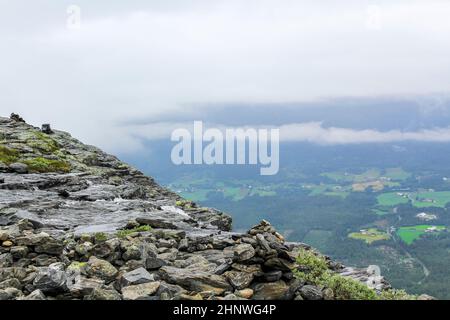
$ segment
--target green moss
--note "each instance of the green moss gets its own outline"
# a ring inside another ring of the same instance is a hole
[[[391,290],[383,291],[379,296],[375,291],[364,284],[358,281],[348,277],[344,277],[331,271],[328,267],[327,263],[324,257],[315,254],[313,251],[301,250],[297,258],[297,262],[299,266],[294,272],[296,277],[314,285],[321,286],[332,289],[335,299],[342,300],[412,300],[416,297],[407,294],[407,293],[401,290]]]
[[[46,154],[50,154],[54,153],[60,149],[60,147],[58,143],[53,139],[47,135],[41,132],[34,132],[32,136],[28,139],[26,140],[28,145],[34,149],[38,150]]]
[[[146,225],[142,226],[140,226],[132,229],[122,230],[118,231],[116,235],[120,238],[125,238],[129,235],[138,232],[145,232],[150,231],[152,230],[150,226]]]
[[[18,158],[20,154],[19,153],[17,150],[13,149],[3,146],[0,145],[0,161],[8,165],[16,161]]]
[[[417,300],[417,296],[408,294],[403,290],[389,289],[391,290],[382,291],[379,297],[380,300]]]
[[[53,172],[63,172],[65,173],[70,172],[71,168],[70,164],[66,162],[59,160],[52,160],[40,157],[22,161],[24,163],[28,166],[30,172],[40,173]]]
[[[107,240],[108,238],[107,234],[106,234],[102,232],[97,232],[99,233],[95,233],[94,238],[95,238],[95,242],[97,243],[99,242],[103,242]]]
[[[79,271],[86,267],[88,263],[84,262],[73,261],[67,268],[67,270],[70,270]]]

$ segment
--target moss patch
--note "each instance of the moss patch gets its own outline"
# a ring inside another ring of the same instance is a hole
[[[65,173],[70,172],[71,168],[70,164],[66,162],[59,160],[52,160],[40,157],[36,158],[22,161],[22,162],[29,166],[28,167],[30,172],[40,173],[53,172],[61,172]]]
[[[0,145],[0,161],[8,165],[14,162],[18,159],[19,155],[19,153],[17,150],[13,149],[3,146]]]
[[[132,229],[125,230],[121,230],[117,232],[117,237],[121,238],[125,238],[129,235],[138,232],[145,232],[153,230],[151,228],[151,227],[147,225],[143,225]]]
[[[317,255],[314,252],[301,249],[297,258],[298,269],[294,270],[294,273],[296,277],[317,286],[321,286],[332,289],[335,299],[340,300],[413,300],[417,298],[412,295],[408,295],[405,291],[389,290],[385,291],[379,295],[372,289],[360,282],[351,278],[345,277],[335,273],[330,270],[324,257]]]
[[[34,132],[32,136],[28,139],[26,141],[27,145],[33,148],[33,149],[41,151],[43,153],[47,154],[51,154],[59,150],[60,148],[59,144],[53,139],[47,135],[41,132]]]

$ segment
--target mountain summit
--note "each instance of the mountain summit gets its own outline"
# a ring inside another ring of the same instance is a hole
[[[39,129],[28,124],[19,116],[14,114],[9,118],[0,118],[0,300],[19,299],[35,300],[56,299],[115,300],[169,299],[184,300],[220,299],[295,300],[352,299],[432,299],[428,296],[410,296],[400,290],[393,290],[383,278],[366,270],[346,267],[320,254],[306,244],[286,242],[269,222],[263,221],[244,234],[232,232],[232,221],[228,215],[213,209],[201,207],[160,186],[137,170],[95,147],[83,144],[66,133],[54,130],[48,124]]]

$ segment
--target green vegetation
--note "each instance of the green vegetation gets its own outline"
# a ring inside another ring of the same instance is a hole
[[[30,172],[40,173],[53,172],[63,172],[65,173],[70,172],[71,168],[70,164],[66,162],[58,160],[52,160],[40,157],[37,158],[21,161],[27,165]]]
[[[448,203],[450,203],[450,191],[439,191],[435,192],[423,192],[417,193],[415,198],[413,202],[412,201],[413,206],[420,208],[429,207],[434,207],[445,208]]]
[[[404,290],[387,290],[382,292],[378,295],[375,290],[360,282],[351,278],[342,276],[333,272],[329,269],[325,258],[312,252],[314,251],[301,249],[297,258],[297,261],[299,268],[293,271],[296,277],[314,285],[321,286],[332,289],[335,299],[342,300],[415,300],[416,296],[407,294]]]
[[[94,238],[95,238],[95,242],[97,243],[106,241],[108,238],[107,234],[106,234],[102,232],[97,232],[99,233],[95,233]]]
[[[15,162],[18,158],[19,157],[19,153],[17,150],[13,149],[3,146],[0,145],[0,162],[4,162],[3,163],[8,165]]]
[[[417,225],[416,226],[412,226],[404,227],[399,228],[396,233],[400,237],[402,241],[409,245],[411,244],[420,237],[425,234],[434,234],[446,230],[445,226],[418,225]]]
[[[374,228],[371,228],[366,230],[362,230],[359,232],[350,233],[348,236],[350,238],[364,241],[368,244],[371,244],[376,241],[387,240],[391,239],[388,233],[380,231]]]
[[[132,229],[121,230],[117,232],[117,237],[121,238],[125,238],[130,235],[134,233],[141,232],[147,232],[152,230],[152,228],[151,227],[147,225],[143,225]]]
[[[329,270],[327,263],[323,257],[317,255],[311,251],[307,251],[302,249],[298,255],[297,262],[301,268],[294,271],[297,278],[307,281],[309,283],[320,286],[324,286],[333,290],[335,298],[341,300],[373,300],[377,299],[376,292],[365,285],[355,280],[338,275]]]
[[[395,206],[400,204],[404,204],[409,202],[408,194],[404,193],[391,192],[387,193],[384,193],[378,196],[377,199],[379,205],[384,206]]]
[[[41,132],[33,132],[33,136],[29,139],[27,141],[27,145],[46,154],[51,154],[60,149],[60,148],[57,142],[50,137],[48,135]]]

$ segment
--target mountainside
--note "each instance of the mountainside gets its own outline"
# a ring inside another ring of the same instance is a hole
[[[214,209],[200,207],[163,188],[137,170],[94,147],[85,145],[64,132],[52,130],[45,125],[42,130],[26,124],[18,115],[10,117],[0,119],[0,299],[90,299],[94,300],[115,299],[135,300],[140,299],[293,299],[300,300],[345,299],[430,299],[425,295],[414,297],[392,289],[381,276],[372,276],[368,271],[346,267],[321,255],[305,244],[288,242],[265,220],[245,233],[233,233],[231,217]],[[370,276],[374,290],[365,285]]]

